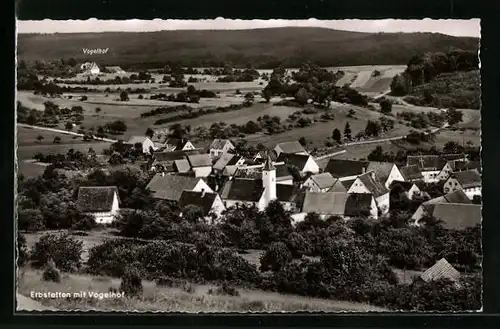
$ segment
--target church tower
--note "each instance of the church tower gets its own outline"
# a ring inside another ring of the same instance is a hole
[[[277,198],[276,193],[276,169],[272,163],[271,159],[268,155],[262,171],[262,180],[264,191],[265,205],[267,206],[269,202]]]

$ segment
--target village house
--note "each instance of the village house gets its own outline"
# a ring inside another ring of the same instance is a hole
[[[406,182],[412,182],[423,181],[424,177],[421,171],[420,170],[418,165],[411,165],[409,166],[400,167],[399,169],[401,174]]]
[[[441,222],[444,228],[452,230],[461,230],[474,227],[482,222],[482,206],[478,204],[450,203],[436,203],[434,204],[430,204],[425,207],[426,214]],[[425,225],[421,220],[414,221],[414,225],[418,226]]]
[[[277,158],[276,162],[284,162],[286,165],[293,166],[298,169],[301,174],[310,173],[317,174],[320,170],[318,165],[312,156],[308,155],[300,154],[295,154],[281,153]]]
[[[423,176],[423,180],[427,183],[438,182],[440,173],[449,161],[462,161],[467,162],[466,154],[442,154],[440,155],[419,155],[407,156],[407,166],[417,165]]]
[[[225,209],[225,207],[220,196],[216,193],[206,192],[205,190],[199,191],[192,191],[184,190],[181,195],[178,203],[181,210],[190,205],[199,207],[201,209],[206,220],[216,219],[211,223],[215,223]]]
[[[245,163],[245,159],[241,156],[229,153],[225,153],[219,157],[219,158],[213,166],[214,173],[219,174],[230,177],[234,175],[236,170]]]
[[[217,158],[221,156],[223,154],[232,151],[235,147],[229,139],[214,139],[209,149],[209,153],[212,158]]]
[[[334,159],[330,159],[325,168],[324,171],[330,173],[333,177],[338,178],[342,181],[347,181],[355,179],[358,176],[370,171],[374,171],[381,182],[382,182],[387,189],[394,180],[406,180],[396,165],[389,162],[359,161],[354,160]]]
[[[277,144],[274,149],[275,152],[278,157],[282,154],[281,153],[289,154],[310,155],[298,141],[291,141],[289,142],[285,142]]]
[[[378,179],[374,171],[370,171],[357,177],[349,189],[348,188],[348,193],[365,193],[372,194],[374,197],[381,214],[383,215],[389,213],[390,201],[390,192],[388,188]]]
[[[304,187],[307,187],[308,191],[317,192],[326,192],[332,188],[338,180],[338,178],[334,178],[330,173],[326,172],[318,174],[314,175],[311,175],[303,184]]]
[[[77,205],[79,210],[94,217],[96,222],[102,224],[108,224],[113,222],[118,214],[120,201],[117,186],[93,186],[91,187],[80,187],[78,191]]]
[[[194,172],[196,177],[206,177],[210,175],[212,171],[212,161],[209,154],[196,154],[192,155],[187,155],[186,157],[188,161],[192,171]]]
[[[432,214],[433,210],[432,205],[435,204],[441,203],[468,204],[472,204],[472,202],[462,190],[456,190],[456,191],[448,193],[444,195],[424,202],[420,205],[412,216],[411,219],[416,226],[419,220],[426,215]]]
[[[90,75],[96,75],[100,73],[100,69],[99,68],[95,62],[86,62],[81,65],[80,68],[83,73],[83,74]]]
[[[165,172],[176,172],[177,170],[175,166],[175,162],[182,160],[187,161],[186,155],[192,155],[201,154],[201,149],[196,149],[194,150],[181,151],[163,152],[155,152],[153,155],[153,159],[150,166],[152,171]],[[188,169],[191,169],[190,164]],[[176,164],[179,165],[179,162]]]
[[[475,196],[481,196],[481,189],[482,183],[481,176],[477,170],[473,169],[474,170],[470,170],[455,172],[451,173],[449,177],[445,182],[443,186],[443,192],[447,193],[458,190],[463,190],[466,195],[472,200]]]
[[[179,201],[183,191],[191,191],[200,192],[204,191],[208,193],[215,193],[202,178],[184,175],[179,175],[158,173],[151,179],[146,188],[151,191],[151,194],[153,198],[161,200],[177,202]]]
[[[140,144],[142,148],[143,153],[150,153],[151,149],[155,150],[155,146],[151,139],[145,136],[131,136],[125,144],[130,145],[134,148],[136,144]]]
[[[182,151],[192,150],[196,149],[192,142],[185,138],[173,138],[168,136],[170,135],[166,132],[162,133],[160,132],[156,132],[151,139],[157,149],[165,152]]]
[[[262,178],[255,178],[255,176],[247,177],[243,178],[237,177],[227,181],[222,189],[221,196],[227,208],[240,204],[253,205],[257,206],[259,210],[264,210],[271,201],[277,200],[288,210],[292,210],[296,208],[301,199],[301,194],[303,194],[304,190],[292,185],[277,184],[276,179],[276,168],[269,156],[260,172]],[[252,173],[258,173],[258,171]]]
[[[305,195],[301,212],[293,215],[294,224],[298,222],[303,221],[308,213],[316,213],[323,219],[334,216],[338,216],[347,219],[358,217],[372,218],[374,219],[378,218],[378,209],[373,195],[364,193],[360,194],[355,193],[335,192],[313,192],[307,191]]]
[[[414,182],[398,181],[396,180],[391,183],[390,189],[391,191],[393,190],[395,186],[400,186],[404,192],[404,193],[409,200],[412,200],[416,197],[418,197],[422,195],[422,193],[420,189],[417,184],[413,183]]]

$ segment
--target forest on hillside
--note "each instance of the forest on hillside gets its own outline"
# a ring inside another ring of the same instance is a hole
[[[463,49],[477,52],[479,42],[477,38],[457,37],[434,33],[364,33],[318,28],[306,28],[290,27],[285,28],[242,30],[217,30],[205,31],[185,30],[133,33],[127,32],[55,34],[19,34],[18,39],[18,57],[26,61],[45,61],[74,58],[78,60],[92,60],[104,65],[118,65],[130,69],[143,69],[163,67],[166,62],[174,62],[184,66],[203,67],[224,66],[227,62],[237,67],[246,67],[250,65],[256,68],[271,69],[281,66],[286,67],[298,67],[306,61],[322,66],[371,65],[397,65],[406,64],[415,53],[446,52],[452,49]],[[105,55],[85,55],[81,49],[110,48]]]

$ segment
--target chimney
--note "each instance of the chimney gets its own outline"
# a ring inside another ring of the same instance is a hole
[[[362,174],[365,174],[366,171],[366,167],[362,167]]]
[[[201,192],[201,197],[203,198],[204,197],[206,192],[205,193],[205,189],[202,189]]]

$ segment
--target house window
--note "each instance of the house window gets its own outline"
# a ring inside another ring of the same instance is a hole
[[[444,189],[445,193],[448,193],[450,189],[447,187]]]

